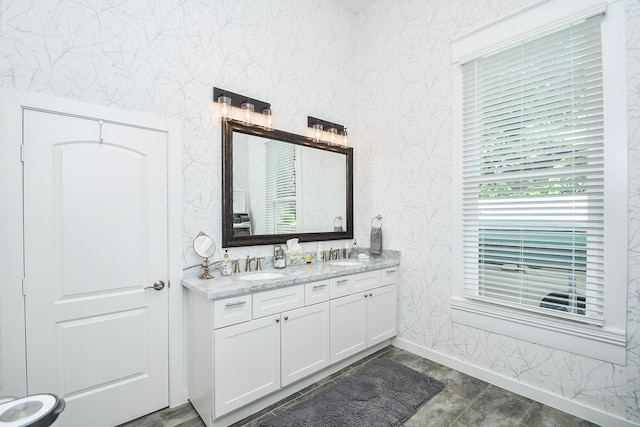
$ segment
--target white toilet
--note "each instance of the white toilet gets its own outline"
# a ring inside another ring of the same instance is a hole
[[[47,427],[56,426],[56,420],[65,407],[65,400],[51,394],[37,394],[19,398],[0,398],[0,427]]]

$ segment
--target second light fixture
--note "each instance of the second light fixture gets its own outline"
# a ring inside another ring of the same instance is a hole
[[[315,142],[320,143],[326,142],[330,145],[336,145],[347,146],[347,129],[345,126],[320,119],[314,117],[308,116],[307,126],[313,130],[313,138]]]

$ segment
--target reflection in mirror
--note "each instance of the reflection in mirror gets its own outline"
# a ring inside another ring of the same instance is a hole
[[[310,138],[281,131],[268,132],[258,128],[246,127],[237,121],[223,122],[223,247],[275,243],[282,243],[289,238],[297,237],[302,241],[353,238],[352,209],[352,178],[353,150],[347,147],[329,146],[315,142]]]
[[[204,272],[198,277],[201,279],[209,279],[213,278],[209,271],[209,258],[214,255],[216,249],[215,244],[212,238],[205,233],[200,231],[196,237],[193,242],[193,247],[196,254],[201,257],[205,258],[204,267]]]

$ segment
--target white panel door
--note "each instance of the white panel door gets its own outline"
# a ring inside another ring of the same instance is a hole
[[[366,299],[363,293],[360,293],[330,300],[330,349],[331,353],[330,360],[332,364],[366,349],[366,332],[365,328],[366,314]]]
[[[330,354],[329,347],[329,302],[324,302],[283,313],[281,323],[281,354],[282,386],[286,386],[315,372],[329,365]]]
[[[62,426],[112,426],[168,406],[168,289],[144,289],[159,281],[168,282],[167,234],[167,133],[81,118],[24,109],[24,209],[25,291],[28,390],[30,394],[47,392],[56,394],[66,399],[67,405],[59,420]]]
[[[391,338],[397,334],[397,310],[396,285],[389,285],[372,290],[368,292],[367,305],[367,323],[366,327],[367,333],[367,347],[374,345]]]
[[[214,362],[215,417],[219,417],[280,388],[280,315],[278,314],[214,330]]]

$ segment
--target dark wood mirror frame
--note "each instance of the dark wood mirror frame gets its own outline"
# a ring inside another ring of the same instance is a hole
[[[222,247],[234,247],[273,244],[284,244],[288,239],[298,238],[300,242],[352,239],[354,234],[353,211],[353,148],[349,147],[335,146],[314,142],[312,138],[279,130],[268,131],[258,126],[246,126],[237,120],[226,121],[222,120],[222,127]],[[338,232],[324,232],[285,234],[272,234],[237,236],[233,235],[233,132],[248,134],[308,147],[344,154],[346,158],[346,231]]]

